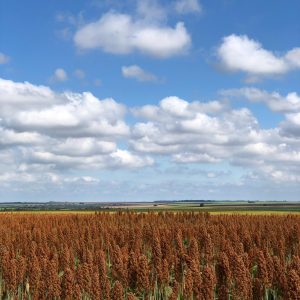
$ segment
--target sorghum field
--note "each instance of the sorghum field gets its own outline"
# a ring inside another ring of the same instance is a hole
[[[300,217],[296,215],[210,215],[206,213],[181,212],[175,213],[145,213],[121,212],[117,213],[72,214],[25,214],[4,213],[0,214],[0,262],[1,270],[0,291],[2,299],[110,299],[114,300],[127,299],[232,299],[300,299]]]

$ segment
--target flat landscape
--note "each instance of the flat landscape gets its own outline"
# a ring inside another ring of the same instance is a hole
[[[31,212],[1,212],[0,217],[0,299],[54,299],[153,300],[210,300],[235,299],[294,300],[299,299],[300,291],[300,216],[296,214],[270,215],[213,214],[184,211],[169,212],[162,209],[158,212],[139,213],[132,210],[120,210],[116,212],[83,211],[83,213],[60,211],[45,211],[36,214]]]
[[[127,300],[254,300],[296,300],[300,293],[300,202],[254,201],[241,201],[184,200],[178,201],[88,203],[84,202],[50,202],[46,203],[32,202],[0,203],[0,298],[9,300],[18,299],[30,299]]]
[[[0,0],[0,300],[300,300],[300,30],[300,1],[174,0],[69,0],[40,1]]]
[[[270,201],[214,201],[196,200],[190,201],[186,200],[184,201],[165,201],[143,202],[103,202],[99,203],[95,202],[50,202],[46,203],[38,202],[24,202],[0,203],[0,212],[63,212],[83,213],[96,212],[135,211],[133,212],[158,212],[171,211],[178,212],[182,211],[191,212],[207,212],[213,214],[225,213],[230,214],[296,214],[300,214],[300,202]]]

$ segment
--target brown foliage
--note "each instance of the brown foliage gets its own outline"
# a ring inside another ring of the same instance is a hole
[[[111,300],[116,300],[123,299],[123,289],[122,284],[118,281],[116,281],[113,288],[111,292]]]
[[[125,299],[152,298],[155,294],[174,300],[180,297],[186,299],[213,299],[226,300],[230,295],[235,299],[263,299],[270,290],[279,299],[300,299],[300,217],[296,215],[268,216],[214,215],[195,213],[149,213],[145,214],[120,212],[115,214],[107,213],[85,214],[45,214],[39,215],[2,213],[0,220],[0,249],[1,295],[3,299],[9,297],[30,299]]]

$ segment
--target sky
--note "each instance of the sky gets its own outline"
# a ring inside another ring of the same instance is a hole
[[[223,0],[130,0],[126,1],[106,0],[68,0],[34,1],[1,0],[0,6],[0,201],[138,201],[194,199],[233,200],[300,200],[300,24],[299,20],[300,2],[295,0],[251,1]]]

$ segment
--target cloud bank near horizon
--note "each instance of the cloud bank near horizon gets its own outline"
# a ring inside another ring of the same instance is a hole
[[[129,107],[112,99],[99,99],[89,92],[80,93],[64,92],[59,93],[46,86],[39,86],[26,82],[22,83],[0,78],[0,129],[1,133],[0,144],[1,167],[0,186],[14,185],[28,190],[34,182],[43,186],[58,184],[66,186],[72,184],[97,186],[103,180],[95,172],[101,170],[136,170],[147,169],[150,165],[154,169],[163,161],[168,161],[170,165],[177,166],[185,165],[189,167],[207,165],[215,166],[230,165],[234,167],[241,168],[245,171],[238,180],[238,184],[260,182],[279,183],[283,186],[300,183],[300,141],[299,143],[300,127],[299,119],[300,113],[299,97],[295,92],[283,97],[277,93],[250,88],[222,91],[220,100],[216,100],[204,102],[198,101],[189,102],[176,96],[167,97],[159,101],[157,105],[142,105],[138,107]],[[233,108],[230,103],[236,101],[235,97],[240,97],[248,101],[261,102],[274,111],[281,113],[284,119],[275,128],[262,128],[258,120],[249,108]],[[134,122],[127,122],[127,115],[133,118]],[[215,176],[208,176],[212,181]]]

